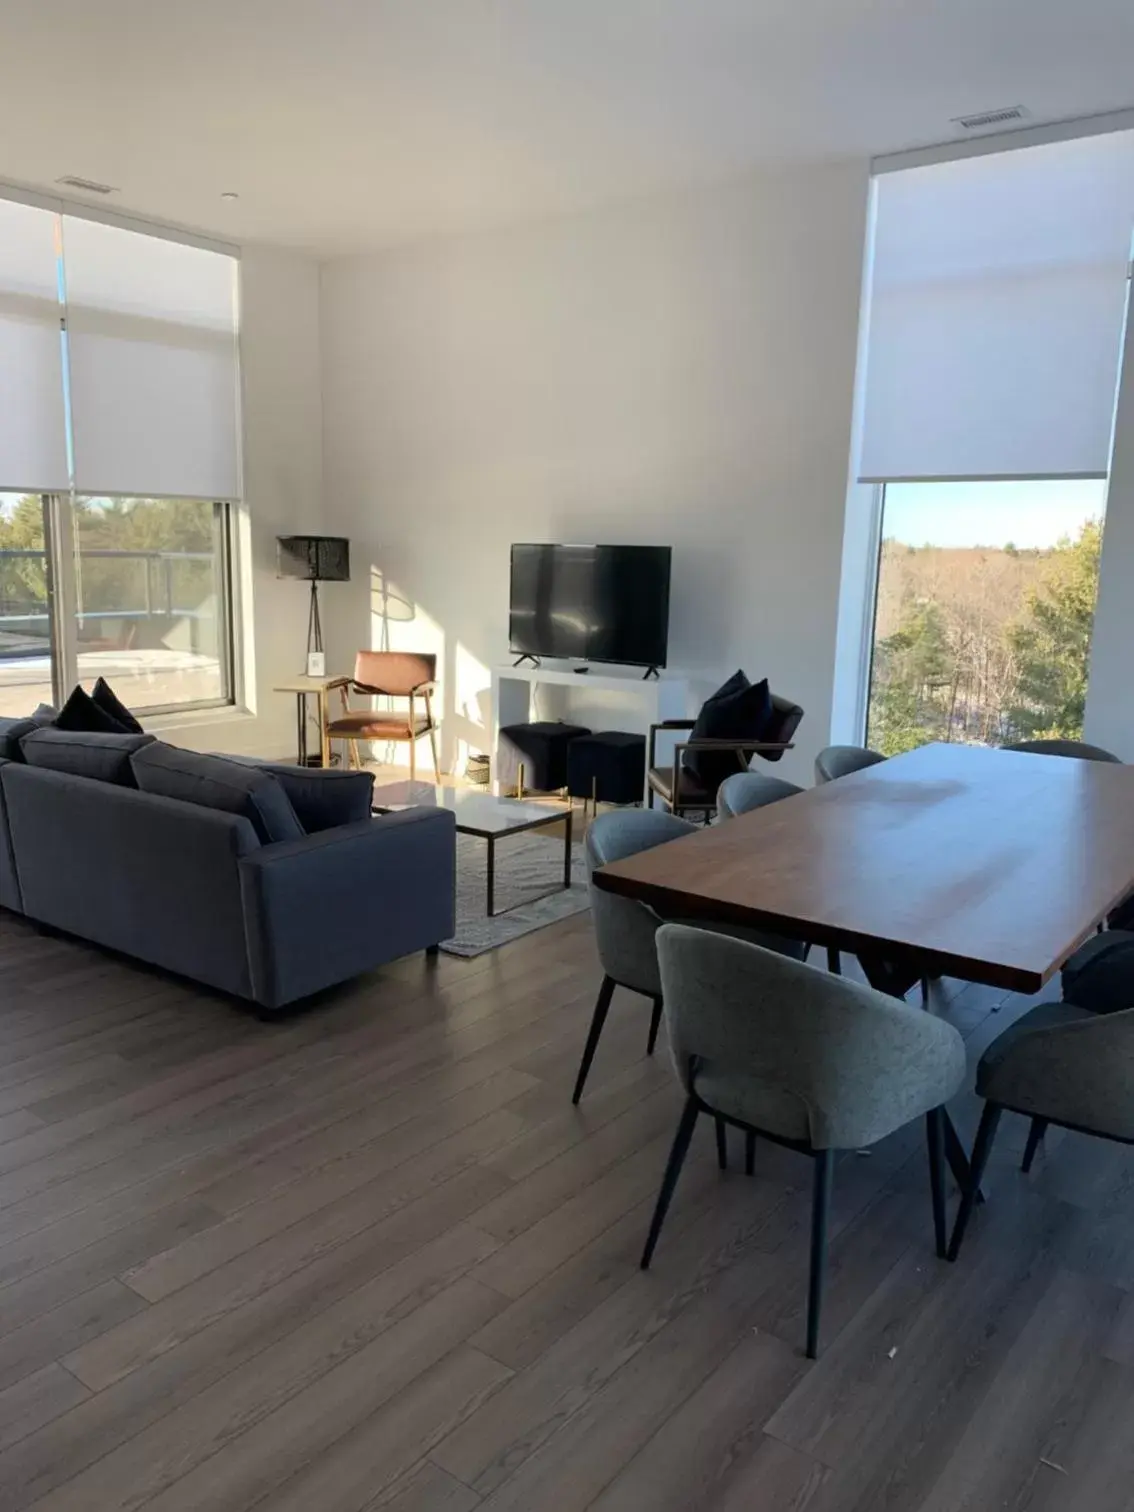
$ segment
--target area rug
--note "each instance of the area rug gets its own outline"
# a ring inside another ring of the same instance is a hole
[[[486,915],[487,845],[482,838],[457,834],[457,933],[441,947],[446,953],[470,959],[588,908],[582,844],[573,846],[571,887],[542,898],[538,896],[561,883],[563,874],[563,841],[561,835],[533,832],[496,840],[495,895],[497,909],[509,909],[490,918]]]

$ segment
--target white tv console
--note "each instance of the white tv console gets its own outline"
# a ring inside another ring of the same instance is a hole
[[[491,670],[493,776],[499,772],[499,734],[501,727],[530,721],[562,719],[598,730],[616,729],[647,733],[649,725],[690,716],[688,680],[662,673],[655,678],[643,679],[641,669],[605,667],[602,671],[576,672],[570,663],[547,660],[540,665],[498,666]],[[673,742],[659,743],[659,757],[664,761],[671,752]]]

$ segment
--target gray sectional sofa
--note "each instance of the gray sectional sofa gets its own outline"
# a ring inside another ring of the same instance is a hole
[[[374,819],[369,813],[369,785],[348,795],[349,822],[329,822],[343,812],[343,790],[326,784],[361,775],[239,764],[160,745],[147,736],[72,736],[41,730],[6,745],[0,759],[0,906],[274,1009],[408,953],[433,947],[454,933],[455,817],[445,810],[417,809]],[[292,818],[280,839],[276,811],[265,822],[247,794],[264,791],[266,781],[284,793]]]

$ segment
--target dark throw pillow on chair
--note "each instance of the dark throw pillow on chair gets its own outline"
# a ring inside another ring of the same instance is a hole
[[[689,740],[708,739],[751,740],[755,743],[763,739],[773,719],[771,696],[767,678],[753,685],[742,671],[738,671],[702,706]],[[701,787],[714,794],[725,778],[746,764],[737,752],[692,749],[685,752],[683,764]]]
[[[141,724],[125,705],[120,701],[104,678],[100,676],[96,681],[91,694],[92,702],[104,713],[117,722],[122,729],[134,733],[144,733]]]
[[[140,733],[140,727],[129,729],[97,703],[80,685],[76,685],[55,720],[55,727],[63,731],[93,733]]]

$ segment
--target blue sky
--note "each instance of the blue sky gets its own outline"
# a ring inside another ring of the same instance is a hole
[[[1051,547],[1063,536],[1073,536],[1087,518],[1101,518],[1105,512],[1106,480],[1060,480],[1033,482],[887,484],[883,525],[883,535],[909,545],[976,546],[1002,547],[1010,542],[1021,548]]]

